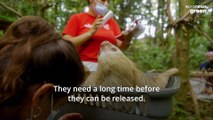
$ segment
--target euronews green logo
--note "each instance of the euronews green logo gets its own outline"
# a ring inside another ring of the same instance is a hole
[[[192,14],[196,13],[197,14],[201,14],[206,13],[211,11],[211,10],[208,6],[204,5],[186,5],[185,7],[189,9],[190,14]]]

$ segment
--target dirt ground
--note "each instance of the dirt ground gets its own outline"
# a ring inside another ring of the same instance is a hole
[[[213,94],[209,95],[205,94],[201,94],[201,92],[204,88],[205,86],[205,82],[206,82],[204,78],[191,78],[190,81],[191,84],[195,94],[196,94],[197,99],[201,101],[212,102],[213,102]]]
[[[200,108],[200,112],[202,119],[203,120],[213,120],[213,94],[209,95],[205,94],[203,94],[200,92],[204,89],[205,85],[205,79],[203,78],[191,78],[190,81],[191,84],[194,92],[198,100],[199,108]],[[193,104],[189,103],[189,106],[193,112],[194,106],[193,108]]]

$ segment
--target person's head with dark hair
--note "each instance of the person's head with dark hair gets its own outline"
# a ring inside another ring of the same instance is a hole
[[[213,64],[213,47],[212,46],[208,46],[207,48],[208,52],[207,51],[206,56],[207,60]]]
[[[70,87],[79,85],[82,83],[84,76],[84,69],[78,54],[74,45],[61,39],[60,34],[55,31],[54,27],[50,25],[43,19],[39,17],[31,16],[27,16],[19,19],[10,26],[4,35],[0,40],[0,120],[24,120],[28,118],[33,118],[35,109],[37,105],[39,106],[42,111],[39,119],[46,119],[50,112],[50,108],[57,108],[59,103],[63,103],[67,97],[65,94],[53,93],[54,87],[52,86],[57,85]],[[49,102],[53,100],[50,96],[54,96],[54,103]]]
[[[212,46],[208,46],[207,49],[208,50],[205,55],[206,55],[207,61],[205,63],[201,64],[200,68],[202,71],[209,72],[213,72],[213,48]],[[204,77],[206,81],[204,89],[203,88],[202,93],[205,93],[210,95],[213,94],[213,76],[206,76]]]
[[[208,52],[212,51],[213,53],[213,47],[212,46],[208,46],[207,48]]]

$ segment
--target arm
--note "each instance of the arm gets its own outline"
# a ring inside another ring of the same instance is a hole
[[[70,35],[65,35],[64,34],[63,39],[71,42],[76,46],[78,46],[76,47],[80,46],[88,40],[90,39],[93,34],[94,33],[92,33],[89,31],[81,35],[74,37]]]
[[[80,46],[91,38],[96,32],[100,27],[102,22],[102,18],[99,17],[101,16],[98,16],[92,26],[89,31],[85,33],[75,37],[72,36],[67,34],[64,35],[63,38],[64,39],[71,42],[76,46],[78,46],[76,47]]]
[[[124,41],[122,41],[118,39],[116,41],[118,47],[122,50],[123,50],[127,49],[130,45],[132,38],[134,34],[134,30],[130,32],[125,32],[127,31],[123,32],[122,32],[124,39]]]
[[[132,39],[135,31],[137,30],[137,27],[135,26],[129,31],[122,31],[121,35],[118,35],[117,38],[116,43],[117,47],[118,47],[122,50],[123,50],[127,49],[130,45]],[[116,27],[114,28],[118,28],[114,30],[116,31],[120,31],[117,29],[119,28],[117,24],[115,24]]]

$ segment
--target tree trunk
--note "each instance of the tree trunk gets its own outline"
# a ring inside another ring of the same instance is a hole
[[[187,95],[189,90],[194,104],[195,109],[196,117],[198,120],[200,119],[200,115],[198,103],[195,96],[189,81],[189,59],[190,41],[190,27],[187,23],[191,21],[182,21],[178,23],[178,26],[176,30],[179,39],[178,40],[179,51],[177,56],[178,60],[178,64],[180,72],[179,73],[181,80],[181,88],[178,94],[177,100],[178,99],[184,103],[186,103],[187,100]],[[180,7],[179,5],[180,16],[184,16],[189,10],[190,9],[186,8],[186,5],[190,5],[194,3],[194,0],[180,0],[179,3]],[[186,104],[185,104],[185,108],[186,106]]]

